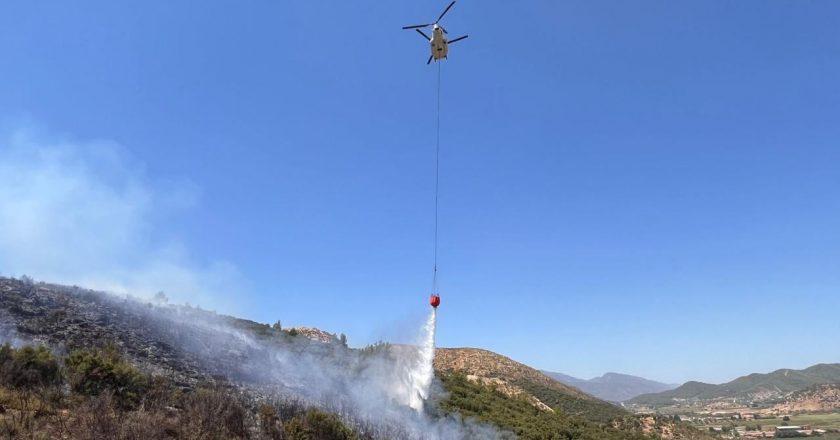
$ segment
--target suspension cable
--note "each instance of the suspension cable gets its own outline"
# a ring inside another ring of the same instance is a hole
[[[441,61],[436,62],[438,68],[437,83],[437,104],[436,137],[435,160],[435,189],[434,230],[434,268],[432,294],[438,294],[437,264],[438,252],[438,210],[439,188],[439,163],[440,141],[440,106],[441,84]]]

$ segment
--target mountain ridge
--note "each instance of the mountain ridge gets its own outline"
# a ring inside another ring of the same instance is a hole
[[[661,406],[673,404],[682,401],[711,401],[725,399],[733,399],[748,402],[768,402],[780,399],[791,393],[805,390],[818,385],[840,383],[840,363],[820,363],[800,370],[785,368],[775,370],[768,373],[751,373],[722,384],[711,384],[695,381],[690,381],[672,390],[656,393],[650,393],[641,395],[629,400],[628,403],[639,405]]]
[[[600,376],[589,379],[581,379],[561,373],[547,371],[543,371],[546,375],[566,384],[572,386],[598,398],[612,402],[623,402],[639,395],[665,391],[678,387],[678,385],[667,384],[636,376],[613,372],[607,372]]]

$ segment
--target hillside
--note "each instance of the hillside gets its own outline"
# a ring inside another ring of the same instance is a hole
[[[645,436],[640,424],[633,423],[625,427],[623,418],[616,422],[621,428],[617,428],[611,424],[600,424],[556,411],[551,411],[536,407],[533,402],[525,398],[513,398],[493,384],[483,384],[462,374],[452,373],[442,373],[441,378],[449,394],[439,405],[443,413],[455,413],[474,418],[503,427],[512,432],[522,439],[535,439],[567,438],[601,440],[621,439],[630,440],[650,440]],[[686,438],[705,438],[697,432],[698,437],[683,437]]]
[[[506,357],[486,350],[470,348],[441,348],[436,351],[435,370],[442,373],[461,373],[470,379],[483,384],[491,384],[511,396],[522,396],[531,401],[538,407],[546,407],[569,414],[581,416],[590,420],[603,422],[629,414],[620,408],[595,398],[577,389],[558,382],[535,369],[514,361]]]
[[[840,410],[840,384],[822,384],[803,390],[792,393],[786,397],[783,403],[777,404],[774,408],[777,412],[782,414],[806,412],[828,412]]]
[[[674,389],[678,385],[671,385],[635,376],[611,372],[588,380],[578,378],[560,373],[543,371],[546,375],[567,385],[575,387],[597,398],[612,402],[622,402],[643,394],[656,393]]]
[[[517,435],[532,438],[546,437],[545,432],[569,432],[571,427],[568,418],[524,395],[521,390],[516,390],[521,394],[513,395],[511,389],[491,382],[484,383],[470,376],[458,373],[438,373],[449,394],[439,405],[443,413],[456,413],[485,420],[508,429]],[[593,430],[598,432],[598,426],[594,425]]]
[[[439,348],[436,353],[435,368],[448,393],[439,406],[444,413],[455,412],[503,427],[524,439],[573,438],[600,440],[619,439],[648,440],[652,438],[677,439],[710,439],[706,434],[682,423],[666,417],[633,416],[619,407],[600,400],[551,378],[540,371],[501,355],[486,350],[470,348]]]
[[[11,362],[8,367],[0,365],[0,425],[9,426],[32,437],[58,438],[173,439],[199,438],[286,439],[363,439],[464,438],[509,439],[515,431],[524,439],[558,438],[577,439],[636,439],[645,427],[623,410],[553,380],[534,369],[483,349],[440,349],[436,360],[437,378],[423,412],[408,408],[404,384],[417,349],[380,344],[360,349],[349,348],[340,337],[317,329],[304,327],[288,329],[223,315],[193,307],[167,304],[164,296],[153,302],[78,288],[0,277],[0,337],[24,348],[0,353],[0,362]],[[32,393],[21,388],[17,359],[29,366],[32,355],[47,367],[46,372],[62,372],[48,382],[59,387]],[[75,434],[102,424],[112,431],[89,436]],[[208,429],[202,438],[189,433],[198,425]],[[84,382],[74,370],[93,374]],[[675,431],[664,424],[657,429],[666,434]],[[14,396],[30,396],[25,402]],[[55,431],[70,426],[73,431]]]
[[[628,401],[632,404],[655,406],[669,405],[684,401],[706,402],[723,399],[735,399],[745,402],[769,402],[780,399],[791,393],[808,389],[817,385],[825,384],[840,383],[840,364],[818,364],[802,370],[782,369],[765,374],[755,373],[740,377],[732,381],[718,385],[709,384],[698,382],[689,382],[675,389],[659,393],[641,395]]]

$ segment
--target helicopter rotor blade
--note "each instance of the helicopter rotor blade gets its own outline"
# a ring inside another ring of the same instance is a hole
[[[430,56],[427,62],[427,65],[430,64],[433,58],[433,56]]]
[[[461,40],[468,38],[468,35],[464,35],[464,36],[459,37],[452,40],[448,41],[448,44],[452,44]]]
[[[423,24],[419,25],[415,25],[402,27],[402,29],[406,30],[407,29],[415,29],[427,27],[433,25],[431,24]]]
[[[445,33],[443,34],[448,34],[448,32],[443,26],[439,25],[437,26]]]
[[[419,29],[415,29],[416,31],[417,32],[424,37],[427,41],[431,41],[432,39],[422,31]]]
[[[447,7],[441,14],[435,23],[438,23],[446,14],[452,7],[456,2],[457,1],[452,1]]]

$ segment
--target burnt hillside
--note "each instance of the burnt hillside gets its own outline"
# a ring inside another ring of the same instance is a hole
[[[0,329],[7,338],[46,344],[59,352],[100,347],[113,343],[135,364],[150,372],[165,375],[186,386],[202,381],[258,382],[267,378],[263,369],[254,367],[267,360],[259,344],[281,344],[295,352],[304,352],[319,356],[339,356],[345,347],[338,344],[317,343],[307,338],[296,338],[285,332],[255,322],[237,319],[192,307],[150,303],[80,288],[0,278]]]

